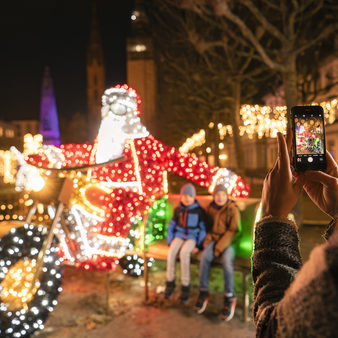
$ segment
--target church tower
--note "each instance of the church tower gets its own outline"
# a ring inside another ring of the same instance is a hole
[[[135,0],[134,9],[131,16],[131,33],[127,40],[127,81],[128,85],[134,88],[140,96],[142,102],[141,105],[141,120],[150,132],[154,132],[155,125],[154,123],[156,107],[156,77],[155,64],[153,52],[153,43],[152,41],[148,18],[144,9],[143,0]]]
[[[42,84],[41,94],[40,115],[40,124],[39,131],[43,138],[43,143],[47,145],[60,145],[60,133],[58,120],[58,116],[55,97],[52,79],[50,74],[49,67],[45,67]]]
[[[95,4],[93,6],[92,20],[89,45],[87,52],[87,88],[88,110],[88,123],[89,141],[93,141],[98,132],[99,126],[101,119],[101,98],[105,89],[105,69],[103,59],[103,53],[99,30],[97,10]]]

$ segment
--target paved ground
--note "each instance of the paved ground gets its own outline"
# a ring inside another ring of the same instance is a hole
[[[197,293],[198,268],[192,267],[193,289],[190,304],[185,306],[180,305],[177,300],[178,291],[175,295],[175,299],[168,301],[164,301],[161,294],[156,293],[164,285],[165,276],[165,265],[158,263],[150,276],[151,287],[150,300],[146,305],[143,300],[143,280],[124,275],[118,271],[109,275],[110,294],[109,305],[110,314],[106,316],[106,296],[105,289],[107,274],[95,272],[87,272],[66,267],[64,272],[63,291],[59,299],[59,303],[47,322],[44,330],[35,335],[36,337],[67,338],[126,337],[141,338],[174,337],[178,338],[217,337],[241,338],[254,337],[254,326],[252,322],[242,323],[242,308],[239,302],[234,319],[227,324],[218,319],[219,312],[222,306],[222,280],[219,269],[213,269],[211,280],[213,296],[205,314],[197,316],[192,309]],[[324,229],[322,226],[303,226],[300,231],[302,257],[306,260],[313,246],[323,242],[321,235]]]
[[[66,337],[92,338],[101,337],[130,337],[137,338],[206,337],[254,337],[254,326],[252,322],[242,323],[242,312],[239,306],[234,318],[230,323],[223,323],[218,317],[222,304],[222,296],[220,292],[215,292],[204,316],[195,314],[192,308],[197,294],[197,288],[193,289],[190,304],[181,306],[177,299],[180,294],[176,293],[173,300],[164,301],[162,294],[156,294],[156,287],[163,284],[165,277],[163,264],[160,270],[152,273],[150,299],[147,304],[143,302],[143,281],[129,276],[125,276],[118,272],[111,273],[109,278],[110,290],[109,310],[110,314],[106,316],[106,302],[105,293],[106,275],[102,273],[80,271],[69,267],[65,269],[63,291],[59,299],[59,303],[50,317],[46,324],[46,328],[35,336],[40,338],[45,337],[57,338]]]

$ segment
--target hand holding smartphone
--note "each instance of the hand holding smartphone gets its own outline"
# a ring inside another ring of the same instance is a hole
[[[293,164],[296,171],[315,170],[325,171],[327,165],[326,160],[325,130],[324,112],[322,106],[296,106],[291,109],[293,137]]]

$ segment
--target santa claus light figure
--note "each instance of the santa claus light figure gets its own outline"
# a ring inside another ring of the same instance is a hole
[[[201,161],[195,156],[181,153],[173,147],[170,147],[155,139],[140,122],[140,100],[135,90],[125,85],[118,85],[106,90],[102,98],[102,119],[97,138],[93,144],[68,144],[57,147],[53,146],[46,146],[39,152],[28,157],[27,162],[32,165],[47,168],[59,168],[61,172],[63,168],[87,166],[106,163],[108,164],[88,170],[87,174],[74,179],[75,192],[72,201],[71,215],[74,222],[74,230],[81,238],[81,252],[76,259],[81,266],[99,269],[112,269],[116,259],[122,256],[128,244],[127,237],[133,219],[140,219],[157,198],[167,193],[167,172],[173,172],[207,188],[212,192],[216,184],[223,183],[232,197],[249,197],[249,186],[243,179],[227,169],[209,166],[206,162]],[[62,247],[63,252],[68,260],[67,247]],[[122,156],[122,160],[113,163],[109,162]],[[84,228],[79,231],[79,226]]]

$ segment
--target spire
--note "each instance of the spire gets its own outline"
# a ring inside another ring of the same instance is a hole
[[[89,44],[87,57],[87,61],[90,65],[94,60],[95,59],[97,60],[99,64],[103,64],[103,56],[102,47],[99,29],[97,8],[95,3],[93,3],[92,12],[92,16],[91,27]]]
[[[57,110],[55,97],[52,78],[51,79],[50,71],[48,66],[46,66],[44,72],[42,84],[41,94],[40,115],[40,125],[39,130],[43,137],[43,143],[51,145],[60,145],[60,135]]]
[[[99,126],[101,119],[101,98],[105,89],[105,70],[103,58],[103,53],[99,29],[97,8],[93,2],[91,27],[89,44],[87,52],[87,88],[88,110],[88,123],[89,140],[93,141],[98,132]]]

